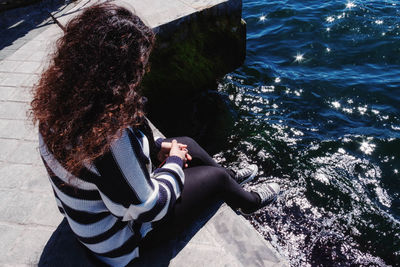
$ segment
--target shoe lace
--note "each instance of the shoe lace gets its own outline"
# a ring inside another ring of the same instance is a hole
[[[263,204],[270,201],[275,198],[276,194],[277,195],[275,191],[267,184],[263,184],[257,191],[258,195],[259,194],[261,201]]]
[[[245,177],[251,175],[252,171],[252,168],[251,170],[248,166],[247,168],[241,169],[237,171],[236,176],[239,177]]]

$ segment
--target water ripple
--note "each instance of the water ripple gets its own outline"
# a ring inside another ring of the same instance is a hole
[[[247,56],[245,65],[221,80],[218,91],[230,99],[233,109],[238,114],[234,131],[228,139],[229,147],[214,156],[223,164],[235,167],[244,162],[256,162],[260,167],[260,178],[245,187],[251,189],[269,181],[279,182],[284,190],[276,205],[263,209],[248,219],[280,252],[288,257],[292,266],[342,266],[359,265],[380,266],[395,265],[400,262],[400,92],[400,4],[395,0],[349,1],[270,1],[252,0],[244,2],[243,15],[247,22]]]

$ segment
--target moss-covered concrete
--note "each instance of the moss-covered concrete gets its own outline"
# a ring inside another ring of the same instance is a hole
[[[143,83],[143,94],[149,98],[148,108],[150,118],[155,121],[159,128],[168,135],[185,134],[202,140],[206,131],[208,136],[212,136],[210,131],[219,132],[218,136],[231,125],[231,115],[226,102],[216,94],[208,92],[215,89],[219,78],[239,67],[244,62],[246,43],[246,23],[236,14],[225,14],[216,17],[214,13],[204,12],[197,15],[195,19],[182,22],[174,33],[158,35],[157,43],[150,60],[151,64],[151,70],[146,76]]]
[[[172,89],[173,93],[182,94],[180,93],[189,94],[206,90],[215,85],[216,79],[233,70],[242,64],[245,54],[245,24],[242,20],[236,21],[232,21],[227,17],[221,17],[216,21],[211,21],[205,17],[199,15],[197,20],[185,24],[175,33],[167,38],[161,36],[158,38],[156,46],[151,57],[151,71],[146,77],[144,83],[145,92],[148,96],[160,93],[161,88]]]

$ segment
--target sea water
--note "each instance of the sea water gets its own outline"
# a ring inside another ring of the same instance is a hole
[[[296,266],[331,266],[366,265],[373,266],[400,265],[400,1],[371,0],[345,1],[287,0],[283,1],[243,0],[243,17],[247,23],[247,57],[243,66],[223,79],[219,85],[219,93],[230,99],[236,117],[234,131],[230,134],[228,147],[215,156],[227,164],[237,162],[253,162],[260,166],[262,177],[248,185],[248,190],[262,183],[273,181],[281,185],[283,192],[277,203],[254,214],[249,219],[259,232]]]

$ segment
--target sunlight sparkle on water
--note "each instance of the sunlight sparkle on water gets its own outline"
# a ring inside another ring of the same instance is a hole
[[[275,88],[275,86],[266,86],[264,85],[260,87],[261,92],[265,93],[268,92],[274,92]]]
[[[281,81],[280,77],[276,77],[278,78],[275,78],[275,83],[277,83],[281,82]]]
[[[259,21],[263,22],[267,19],[265,15],[261,15],[259,18]]]
[[[357,108],[361,115],[364,115],[366,113],[367,109],[364,105],[364,107],[361,107],[361,106]]]
[[[343,108],[342,110],[347,113],[352,114],[353,112],[354,111],[350,108]]]
[[[383,20],[376,20],[375,23],[379,25],[383,24]]]
[[[303,91],[301,88],[300,90],[298,90],[294,91],[294,94],[299,97]]]
[[[330,23],[331,23],[336,19],[332,16],[330,16],[326,18],[326,21]]]
[[[385,190],[380,187],[376,187],[378,188],[375,188],[375,192],[378,198],[382,205],[383,205],[389,208],[391,206],[391,202],[390,198]]]
[[[326,49],[327,52],[330,52],[331,50],[328,46]]]
[[[334,101],[331,103],[333,107],[337,109],[340,108],[341,105],[340,104],[338,101]]]
[[[298,53],[295,57],[295,62],[299,62],[299,63],[303,61],[304,59],[304,54],[302,54]]]
[[[338,19],[340,19],[344,18],[346,14],[345,13],[341,13],[343,14],[337,16]]]
[[[374,150],[376,146],[375,144],[370,143],[366,141],[364,141],[361,143],[360,150],[363,152],[367,155],[373,154],[372,153]]]
[[[346,6],[347,9],[351,9],[357,6],[356,5],[354,2],[353,2],[348,2],[347,1]]]

